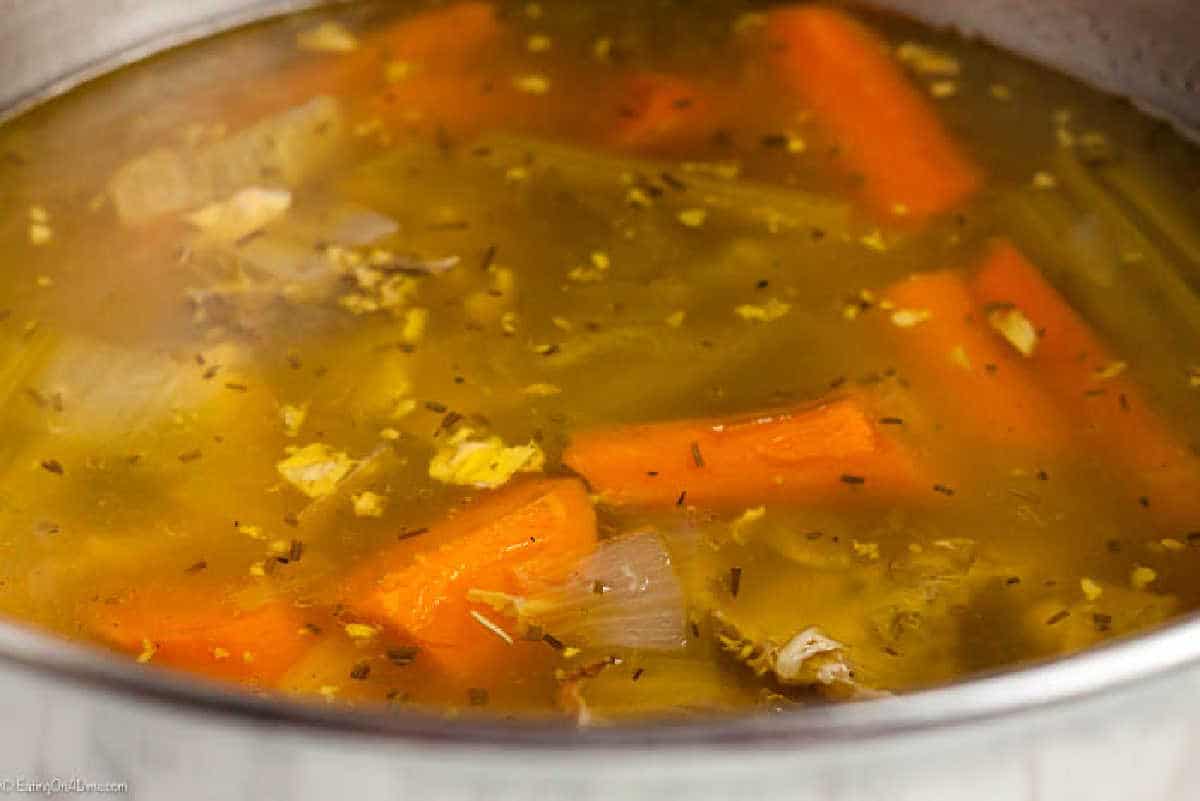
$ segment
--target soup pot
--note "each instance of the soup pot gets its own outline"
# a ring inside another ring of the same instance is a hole
[[[125,793],[137,798],[191,799],[377,797],[439,801],[475,799],[741,799],[807,801],[970,801],[1193,801],[1200,796],[1200,620],[1190,616],[1166,628],[1058,661],[884,700],[717,721],[659,722],[579,730],[563,722],[454,721],[415,713],[362,712],[256,697],[133,664],[11,624],[0,622],[0,792]],[[1200,129],[1200,6],[1190,0],[971,0],[893,0],[878,3],[939,25],[952,25],[1118,93],[1190,134]],[[0,115],[10,114],[133,59],[235,25],[309,4],[299,0],[0,0]]]

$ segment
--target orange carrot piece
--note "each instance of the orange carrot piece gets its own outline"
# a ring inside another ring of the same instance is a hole
[[[467,593],[475,589],[520,595],[565,580],[581,559],[594,549],[597,535],[594,509],[583,485],[575,479],[546,479],[521,482],[489,496],[422,535],[402,542],[370,560],[370,564],[348,583],[345,605],[353,616],[387,627],[393,634],[420,645],[423,656],[453,674],[477,676],[503,663],[510,645],[470,613],[475,612],[500,625],[506,621],[488,608],[467,601]]]
[[[891,286],[883,295],[895,308],[887,312],[889,335],[898,345],[904,364],[912,372],[917,393],[924,389],[932,404],[952,427],[996,445],[1018,447],[1046,452],[1058,451],[1065,445],[1066,425],[1051,397],[1039,386],[1018,354],[992,333],[981,309],[976,306],[964,277],[953,271],[916,274]],[[921,321],[904,328],[893,323],[906,317]]]
[[[886,44],[871,31],[843,11],[817,5],[799,5],[772,10],[767,16],[767,36],[774,68],[784,87],[815,113],[817,119],[838,146],[843,167],[862,177],[862,198],[874,214],[897,220],[897,210],[916,222],[952,209],[972,195],[982,183],[982,174],[946,131],[931,103],[907,79],[888,53]]]
[[[366,43],[368,47],[377,49],[384,60],[406,62],[419,70],[432,70],[460,72],[476,65],[488,52],[488,48],[504,31],[492,3],[467,1],[457,3],[404,18],[391,25],[371,34]]]
[[[932,483],[919,480],[921,472],[904,446],[882,432],[860,398],[849,395],[804,408],[731,418],[704,419],[635,425],[576,433],[563,456],[564,463],[586,478],[607,504],[666,507],[681,501],[712,506],[730,506],[769,502],[796,503],[829,502],[857,498],[908,496],[919,489],[928,491]]]
[[[275,76],[269,76],[252,89],[236,87],[221,93],[235,96],[232,113],[243,122],[303,102],[316,95],[326,94],[348,98],[385,87],[385,74],[389,64],[402,64],[412,73],[386,89],[382,112],[414,101],[416,114],[430,114],[442,103],[448,103],[458,116],[464,116],[465,98],[472,94],[467,75],[480,64],[505,32],[492,4],[483,2],[462,2],[405,17],[365,36],[357,50],[346,54],[313,56]]]
[[[311,639],[302,633],[303,619],[291,604],[276,599],[248,611],[214,599],[213,593],[188,590],[164,589],[138,593],[120,602],[99,606],[94,614],[87,615],[92,633],[117,649],[130,654],[149,654],[150,664],[174,668],[214,679],[271,687],[310,647]]]
[[[1012,304],[1027,317],[1039,333],[1037,344],[1028,361],[1039,379],[1076,422],[1092,445],[1126,464],[1148,501],[1156,518],[1165,525],[1200,525],[1200,461],[1177,437],[1166,422],[1150,406],[1137,384],[1122,374],[1105,378],[1103,371],[1117,361],[1107,346],[1040,272],[1013,244],[1003,240],[994,241],[970,289],[979,305]]]
[[[620,111],[620,122],[611,134],[610,145],[621,149],[652,151],[684,145],[701,139],[713,131],[714,100],[706,90],[685,79],[660,73],[640,73],[630,77],[626,83]]]

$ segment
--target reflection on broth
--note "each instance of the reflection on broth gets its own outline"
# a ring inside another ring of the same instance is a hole
[[[1013,57],[900,19],[811,5],[459,2],[436,5],[359,4],[271,21],[170,52],[87,85],[0,128],[0,239],[7,278],[0,287],[0,471],[0,608],[5,615],[163,667],[328,702],[489,714],[567,715],[587,724],[631,717],[720,713],[879,697],[1076,651],[1162,622],[1200,604],[1200,459],[1195,450],[1199,158],[1172,133],[1121,104]]]

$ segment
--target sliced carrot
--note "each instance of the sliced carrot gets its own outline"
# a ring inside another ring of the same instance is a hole
[[[121,601],[103,604],[87,615],[92,633],[119,650],[141,656],[152,664],[174,668],[216,679],[271,687],[303,654],[312,640],[301,632],[304,620],[290,603],[280,600],[270,601],[252,609],[242,609],[232,603],[213,599],[221,590],[204,591],[171,589],[139,592]]]
[[[432,118],[441,104],[449,104],[451,123],[466,116],[468,100],[479,93],[472,84],[483,85],[482,77],[472,81],[469,74],[483,63],[506,31],[491,3],[461,2],[402,18],[365,36],[357,49],[349,53],[305,58],[297,65],[252,86],[222,89],[221,95],[234,98],[227,102],[226,117],[243,122],[302,102],[321,93],[350,99],[383,89],[385,101],[366,111],[386,117],[392,112],[402,113],[406,104],[413,103],[412,115]],[[388,70],[394,70],[395,83],[387,85]]]
[[[1153,516],[1165,525],[1195,526],[1200,523],[1200,461],[1152,408],[1137,385],[1125,375],[1111,375],[1116,360],[1111,350],[1038,270],[1013,244],[1003,240],[994,241],[970,288],[981,306],[1011,304],[1027,317],[1038,333],[1037,343],[1028,360],[1037,377],[1072,418],[1094,448],[1111,458],[1125,463],[1150,504]]]
[[[418,70],[463,71],[477,65],[488,53],[488,48],[503,34],[503,26],[498,18],[493,4],[485,2],[460,2],[404,18],[370,35],[366,43],[368,47],[376,48],[383,59],[394,62],[406,62]]]
[[[907,79],[889,55],[886,44],[871,31],[843,11],[817,5],[801,5],[774,9],[767,16],[767,36],[774,68],[783,86],[814,113],[817,121],[837,145],[843,167],[862,178],[861,196],[874,214],[897,220],[897,212],[916,222],[952,209],[972,195],[982,183],[982,174],[943,127],[931,103]]]
[[[386,627],[395,635],[420,645],[424,657],[457,675],[479,675],[503,663],[510,645],[471,612],[497,624],[505,622],[487,607],[468,602],[467,595],[473,589],[521,595],[566,579],[581,559],[594,549],[596,542],[596,515],[584,486],[576,479],[547,479],[522,482],[488,496],[424,534],[405,541],[378,555],[347,585],[345,606],[353,616]]]
[[[977,307],[964,277],[957,272],[943,271],[915,275],[893,285],[883,294],[891,306],[887,313],[888,336],[896,343],[906,372],[914,379],[914,392],[925,395],[950,427],[994,444],[1054,453],[1065,445],[1066,425],[1051,397],[1036,383],[1018,353],[992,333],[981,309]]]
[[[805,503],[910,495],[919,488],[928,491],[930,484],[920,481],[920,471],[905,447],[882,432],[860,397],[846,396],[803,408],[730,418],[700,419],[626,426],[576,433],[563,456],[563,462],[586,478],[605,502],[619,505],[666,506],[682,502],[719,506],[743,505],[764,502]]]
[[[617,148],[642,151],[656,151],[677,147],[698,141],[715,131],[715,101],[710,92],[687,79],[660,73],[639,73],[627,78],[623,89],[619,111],[619,121],[608,144]]]

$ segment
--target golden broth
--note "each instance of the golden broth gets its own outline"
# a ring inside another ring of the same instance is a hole
[[[369,3],[275,20],[180,48],[91,83],[0,127],[0,424],[5,432],[0,465],[0,612],[79,640],[104,641],[93,621],[157,587],[237,609],[282,599],[302,621],[303,653],[278,681],[251,685],[349,702],[383,701],[444,709],[484,706],[491,714],[579,712],[577,689],[594,718],[731,710],[840,696],[754,674],[735,640],[779,645],[811,626],[840,643],[858,690],[900,692],[1075,650],[1186,611],[1200,603],[1200,520],[1162,525],[1153,514],[1172,501],[1130,493],[1121,452],[1053,451],[973,432],[935,411],[944,388],[909,368],[907,332],[879,302],[886,287],[914,272],[971,268],[994,235],[1012,239],[1111,346],[1114,377],[1136,381],[1187,450],[1195,445],[1198,220],[1200,158],[1170,131],[1119,102],[988,47],[887,16],[863,15],[897,50],[897,61],[988,179],[970,202],[921,226],[880,224],[852,205],[856,180],[830,168],[835,144],[800,103],[785,102],[765,65],[761,10],[747,3],[499,3],[502,39],[464,67],[435,54],[424,64],[384,56],[339,83],[337,76],[392,19],[424,10]],[[544,452],[544,473],[566,474],[560,456],[576,432],[606,425],[744,414],[858,390],[874,393],[894,437],[938,466],[924,498],[890,502],[678,504],[654,511],[597,503],[602,538],[652,527],[668,546],[686,598],[685,645],[670,652],[519,641],[487,672],[463,675],[432,665],[395,632],[358,630],[342,603],[346,577],[404,536],[431,526],[486,490],[430,478],[430,461],[463,426]],[[167,213],[138,217],[121,170],[163,147],[190,163],[235,158],[219,148],[253,125],[299,107],[325,127],[299,136],[322,153],[296,172],[264,170],[253,183],[291,190],[287,212],[224,242],[187,223],[185,215],[249,183],[235,168]],[[606,145],[604,132],[627,117],[617,77],[638,73],[682,75],[699,87],[738,86],[737,112],[705,135],[643,148]],[[313,501],[278,471],[288,448],[316,445],[370,467]],[[496,116],[465,126],[456,100],[422,108],[414,93],[430,75],[474,98],[503,93]],[[296,43],[326,21],[342,25],[308,41],[329,50],[351,31],[360,41],[355,52],[315,52]],[[262,654],[214,653],[213,660],[262,660]],[[316,95],[338,97],[335,111],[309,105]],[[130,654],[154,663],[155,641]]]

